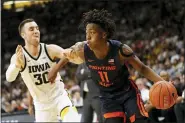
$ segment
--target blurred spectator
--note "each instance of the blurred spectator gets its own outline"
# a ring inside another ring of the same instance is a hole
[[[179,96],[177,102],[177,104],[175,104],[174,109],[177,120],[177,123],[184,123],[185,121],[185,90],[184,88],[182,95],[183,96]]]
[[[74,106],[78,107],[82,107],[83,105],[83,100],[81,96],[80,95],[80,91],[79,90],[76,90],[72,91],[72,99]]]
[[[175,77],[173,78],[172,79],[172,80],[174,84],[175,88],[176,87],[178,95],[181,96],[182,94],[182,92],[185,87],[183,86],[185,86],[183,82],[182,84],[179,77]]]
[[[12,112],[12,108],[10,103],[8,102],[4,102],[3,104],[2,102],[2,107],[1,108],[2,114],[4,112],[8,113]]]
[[[148,90],[144,83],[142,79],[143,78],[139,78],[136,80],[136,84],[141,93],[141,96],[144,103],[148,102],[149,100],[149,88]]]
[[[18,111],[18,105],[16,101],[14,100],[12,100],[11,103],[11,107],[13,112],[14,112]]]
[[[170,79],[170,77],[167,71],[161,71],[159,75],[166,81],[169,81]]]
[[[28,103],[28,98],[23,98],[20,105],[23,109],[28,109],[29,101]]]

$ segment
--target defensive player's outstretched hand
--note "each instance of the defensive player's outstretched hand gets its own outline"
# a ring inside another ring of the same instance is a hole
[[[50,84],[54,83],[57,75],[57,70],[55,68],[54,66],[53,69],[52,67],[48,74],[48,80],[52,83]]]
[[[22,47],[21,45],[18,45],[16,49],[16,67],[21,68],[23,68],[24,64],[24,57]]]

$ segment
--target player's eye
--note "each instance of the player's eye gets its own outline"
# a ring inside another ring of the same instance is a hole
[[[37,30],[39,30],[39,27],[36,27]]]
[[[91,34],[94,34],[92,31]]]
[[[33,28],[29,28],[30,31],[33,31]]]

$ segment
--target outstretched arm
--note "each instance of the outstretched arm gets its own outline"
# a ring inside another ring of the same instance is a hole
[[[9,66],[6,72],[6,80],[9,82],[13,82],[16,78],[18,75],[20,71],[24,66],[24,59],[25,61],[22,49],[22,46],[18,45],[16,49],[16,53],[11,57],[11,61]]]
[[[84,46],[86,43],[86,41],[82,41],[84,42],[78,42],[74,45],[67,49],[65,49],[64,54],[65,57],[68,58],[69,61],[73,62],[73,60],[75,64],[79,64],[83,63],[85,58],[84,57]]]
[[[84,60],[83,49],[85,42],[77,42],[76,44],[69,48],[61,51],[60,54],[61,54],[60,61],[54,66],[53,66],[48,75],[48,80],[52,83],[53,83],[56,77],[58,71],[65,65],[69,62],[76,63],[74,64],[79,64],[83,63]],[[51,49],[53,49],[52,47]]]
[[[135,55],[130,47],[126,45],[123,45],[122,47],[122,51],[120,53],[120,59],[123,63],[126,62],[128,63],[141,74],[148,79],[154,82],[163,81],[164,81],[163,79],[150,68],[141,62],[137,56]]]
[[[68,61],[73,63],[75,64],[79,64],[83,63],[84,59],[83,53],[83,49],[85,42],[85,41],[83,42],[78,42],[74,45],[69,48],[65,49],[64,49],[59,46],[52,44],[46,46],[48,51],[48,53],[51,59],[53,60],[58,59],[56,58],[63,60],[57,64],[62,63],[63,65],[62,61],[68,62]]]

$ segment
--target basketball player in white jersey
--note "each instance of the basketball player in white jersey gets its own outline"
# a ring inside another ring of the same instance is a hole
[[[43,43],[40,43],[40,34],[39,27],[33,19],[26,19],[20,23],[19,28],[19,32],[21,36],[25,42],[25,47],[18,45],[16,49],[16,53],[12,56],[10,65],[6,72],[6,78],[8,82],[14,81],[18,75],[20,73],[30,93],[33,98],[33,102],[35,107],[35,118],[36,122],[58,122],[58,116],[60,116],[63,122],[79,122],[78,115],[76,108],[73,105],[67,93],[64,89],[64,84],[58,72],[54,85],[48,81],[47,76],[48,72],[55,63],[55,59],[58,58],[68,61],[63,57],[62,53],[64,49],[56,45],[47,45]]]

